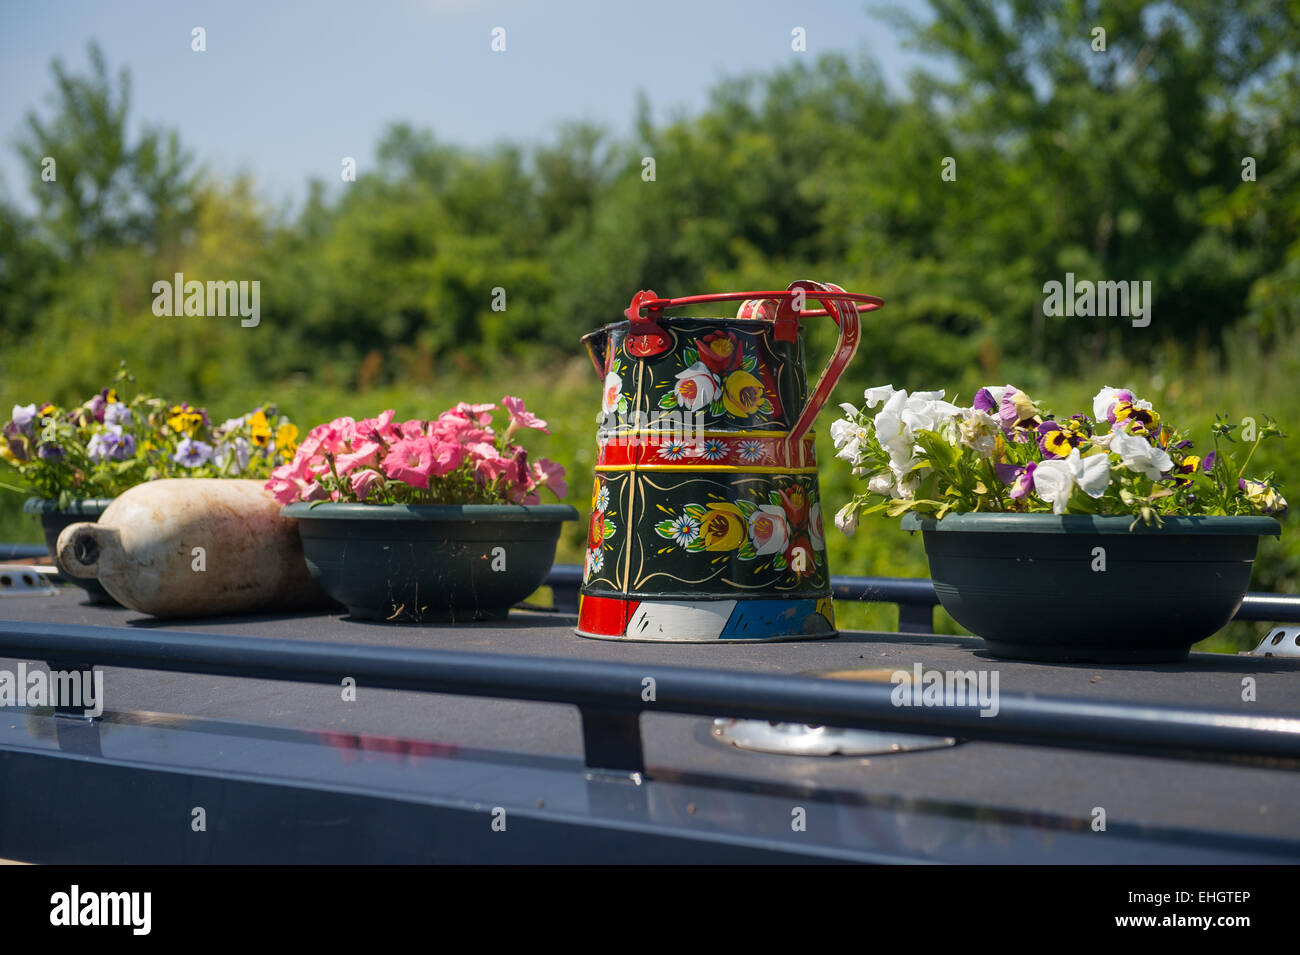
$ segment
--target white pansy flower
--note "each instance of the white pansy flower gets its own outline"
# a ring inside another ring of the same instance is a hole
[[[856,529],[858,517],[856,504],[851,502],[840,508],[835,517],[835,523],[838,529],[847,536],[852,536]]]
[[[911,432],[902,416],[906,408],[906,391],[897,391],[887,400],[882,408],[874,417],[873,423],[877,438],[893,459],[909,456],[914,443]]]
[[[850,428],[842,434],[845,440],[844,445],[836,453],[836,457],[854,464],[858,463],[863,447],[868,443],[869,433],[867,429],[859,425],[850,424]]]
[[[1116,431],[1108,447],[1111,452],[1119,455],[1125,467],[1142,474],[1154,481],[1159,479],[1173,468],[1173,461],[1165,451],[1154,446],[1142,438]]]
[[[944,424],[959,414],[961,410],[956,406],[941,399],[943,391],[912,395],[906,402],[902,415],[903,419],[913,431],[919,430],[940,431]],[[936,395],[940,397],[930,397]]]
[[[1033,473],[1034,489],[1043,500],[1053,505],[1053,514],[1064,514],[1073,490],[1077,487],[1093,498],[1100,497],[1109,485],[1109,461],[1106,455],[1091,455],[1084,458],[1076,447],[1067,458],[1042,461],[1038,463]]]
[[[899,393],[890,385],[884,385],[867,389],[863,394],[866,400],[864,408],[873,408],[878,404],[889,401],[895,394]]]
[[[837,449],[841,448],[851,440],[858,430],[858,426],[853,421],[844,419],[837,419],[830,424],[829,431],[833,444]]]
[[[36,418],[37,408],[35,404],[25,406],[14,404],[12,411],[11,421],[16,427],[24,429]]]
[[[893,491],[895,484],[894,475],[889,471],[878,473],[870,478],[867,485],[869,491],[877,494],[893,496]]]
[[[982,457],[991,459],[996,450],[996,440],[1001,431],[999,422],[986,412],[972,408],[962,409],[960,421],[958,425],[958,437],[962,444],[976,451]]]
[[[1092,407],[1094,420],[1099,424],[1106,421],[1109,409],[1113,405],[1120,390],[1112,387],[1102,387],[1093,399]]]
[[[1113,405],[1120,400],[1128,401],[1136,410],[1152,410],[1153,406],[1151,402],[1137,398],[1135,394],[1129,389],[1118,389],[1110,387],[1103,387],[1093,399],[1093,417],[1098,424],[1109,421],[1109,413]]]
[[[908,498],[913,497],[923,481],[923,477],[919,474],[914,473],[899,482],[899,486],[900,496]]]

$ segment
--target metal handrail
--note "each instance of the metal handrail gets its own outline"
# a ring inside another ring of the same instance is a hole
[[[902,578],[859,576],[832,576],[830,582],[834,599],[896,604],[899,609],[899,631],[907,633],[933,633],[933,609],[939,602],[933,583],[929,578]],[[1247,621],[1300,622],[1300,596],[1253,592],[1247,594],[1233,619]],[[575,565],[555,565],[546,583],[553,588],[555,609],[565,612],[577,612],[578,589],[582,581],[582,567]]]
[[[904,578],[861,576],[832,576],[830,583],[835,599],[896,604],[899,610],[899,631],[906,633],[933,633],[933,608],[940,603],[929,578]],[[1245,621],[1267,621],[1283,623],[1300,623],[1300,596],[1252,592],[1246,595],[1234,619]],[[577,613],[578,589],[582,581],[582,569],[579,565],[556,564],[545,583],[553,589],[555,610]],[[43,545],[32,545],[0,543],[0,560],[23,560],[43,556],[47,553]]]
[[[639,716],[645,712],[756,719],[960,737],[969,740],[1218,762],[1251,762],[1288,770],[1300,769],[1300,717],[1117,701],[1098,701],[1027,694],[999,693],[997,716],[984,717],[977,705],[900,706],[894,701],[895,685],[733,671],[472,652],[384,647],[171,631],[141,632],[126,628],[0,620],[0,655],[44,660],[56,668],[120,667],[334,685],[351,676],[361,686],[389,689],[577,705],[582,718],[586,764],[592,768],[630,772],[644,771]]]

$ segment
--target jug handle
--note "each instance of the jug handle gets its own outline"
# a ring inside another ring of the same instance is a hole
[[[860,321],[857,307],[854,302],[830,297],[820,298],[816,293],[820,291],[844,294],[844,290],[834,284],[800,280],[791,284],[787,292],[800,288],[806,290],[811,298],[817,298],[836,322],[839,329],[837,344],[788,436],[787,443],[793,449],[801,449],[803,438],[808,432],[836,386],[843,372],[855,354],[860,340]],[[793,298],[782,298],[779,303],[775,321],[779,324],[801,314],[794,307]]]

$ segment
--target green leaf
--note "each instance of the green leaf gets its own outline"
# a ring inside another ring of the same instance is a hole
[[[674,521],[669,520],[664,520],[655,525],[655,530],[660,536],[671,539],[674,535],[672,529]]]
[[[752,373],[757,369],[757,360],[755,356],[749,355],[744,358],[742,362],[742,367],[744,370]]]
[[[675,392],[670,390],[661,397],[659,401],[658,406],[663,409],[672,409],[676,408],[678,403]]]
[[[697,520],[701,519],[707,514],[708,510],[706,506],[692,503],[684,506],[684,510],[687,515]]]

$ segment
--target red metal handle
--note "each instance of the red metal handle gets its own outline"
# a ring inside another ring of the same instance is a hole
[[[797,449],[800,456],[804,455],[803,438],[830,397],[843,372],[856,352],[860,339],[860,325],[859,312],[875,310],[884,304],[880,298],[847,293],[834,284],[800,280],[791,284],[789,292],[790,299],[780,301],[777,311],[776,322],[779,328],[787,313],[796,314],[793,306],[798,290],[802,289],[805,295],[817,299],[825,306],[825,311],[810,313],[806,311],[797,314],[832,314],[840,330],[836,347],[811,392],[802,412],[792,428],[787,443],[792,450]],[[871,307],[863,309],[864,300]],[[805,460],[804,465],[813,463]]]
[[[658,297],[653,291],[644,290],[637,292],[625,313],[631,324],[631,332],[640,335],[649,353],[653,352],[659,336],[663,336],[663,347],[668,343],[656,321],[665,309],[712,302],[770,300],[776,303],[775,315],[770,319],[776,327],[775,335],[778,340],[794,341],[797,337],[799,320],[803,317],[833,316],[839,329],[837,345],[811,392],[786,441],[803,466],[813,462],[802,460],[805,453],[802,440],[829,398],[840,377],[855,353],[860,339],[859,313],[877,310],[885,304],[879,297],[860,293],[850,293],[835,285],[807,280],[798,280],[782,291],[719,293],[668,299]],[[802,307],[807,298],[814,298],[823,305],[822,309],[808,310]],[[650,310],[649,318],[641,314],[643,310]]]
[[[792,302],[802,289],[806,297],[814,298],[824,303],[828,300],[844,303],[854,303],[858,312],[874,311],[884,305],[883,300],[873,295],[846,292],[836,286],[802,280],[791,284],[790,289],[779,291],[758,291],[708,294],[670,299],[660,298],[647,291],[638,292],[625,314],[632,321],[644,321],[641,311],[646,308],[657,312],[665,309],[712,302],[741,301],[752,299],[765,299]],[[812,310],[804,310],[799,313],[801,317],[819,317],[834,314],[827,308]],[[808,286],[814,286],[827,291],[810,294]]]

